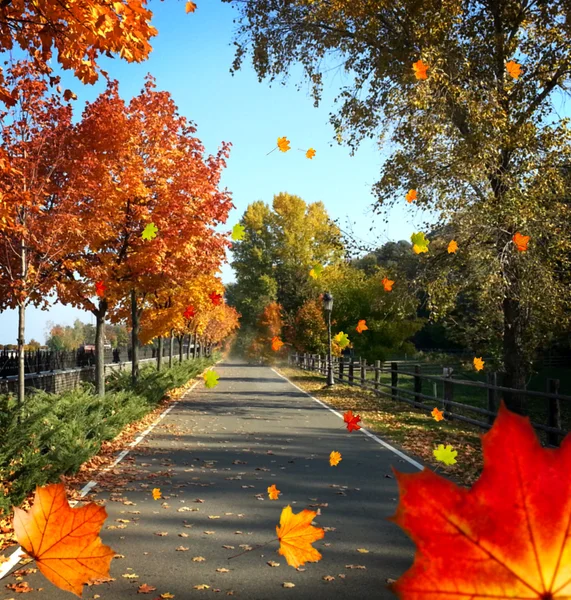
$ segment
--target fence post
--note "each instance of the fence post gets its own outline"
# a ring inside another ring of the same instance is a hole
[[[560,429],[562,428],[561,421],[561,415],[560,398],[548,398],[548,426]],[[547,384],[547,392],[551,394],[559,394],[560,379],[548,379]],[[553,446],[559,446],[559,434],[552,432],[547,432],[547,443]]]
[[[451,409],[449,402],[453,400],[453,383],[451,379],[451,372],[450,368],[445,370],[444,393],[444,411],[450,413]],[[452,416],[448,415],[448,420],[453,420]]]
[[[487,389],[487,405],[488,410],[494,413],[494,415],[488,415],[488,424],[493,424],[495,417],[497,413],[497,409],[496,394],[497,390],[493,389]],[[497,372],[487,373],[487,382],[489,385],[496,386],[497,384]]]
[[[343,379],[343,375],[345,360],[344,361],[345,357],[343,356],[340,357],[339,366],[339,380],[342,381]]]
[[[391,394],[393,399],[396,400],[397,395],[398,391],[397,389],[398,385],[398,363],[394,362],[391,362],[391,387],[392,385]]]
[[[366,358],[359,362],[361,362],[360,369],[361,383],[360,385],[363,389],[365,386],[367,365],[367,363]]]
[[[381,366],[381,361],[376,359],[375,363],[375,367],[374,380],[375,381],[374,386],[375,391],[379,390],[380,372]]]
[[[349,366],[349,370],[348,377],[349,384],[353,384],[354,366],[353,360],[354,359],[350,358]]]
[[[318,363],[317,369],[320,374],[322,371],[322,366],[321,355],[319,354],[317,355],[318,359]]]
[[[414,365],[414,394],[415,392],[414,398],[416,402],[422,403],[422,400],[419,395],[422,393],[422,380],[420,374],[420,365]]]

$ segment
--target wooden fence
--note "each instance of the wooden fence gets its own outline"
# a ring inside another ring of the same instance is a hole
[[[547,446],[558,447],[561,438],[567,434],[571,423],[571,396],[559,394],[559,379],[547,379],[547,393],[524,390],[517,390],[497,385],[497,373],[487,373],[487,383],[452,378],[453,369],[443,368],[443,375],[427,374],[426,370],[441,369],[436,365],[422,365],[423,373],[419,364],[407,365],[412,371],[403,370],[403,363],[393,362],[383,364],[378,360],[372,365],[367,365],[366,359],[352,360],[348,357],[332,357],[332,371],[336,381],[358,386],[373,391],[377,394],[391,397],[393,400],[405,402],[430,413],[436,404],[441,404],[446,418],[451,421],[457,420],[472,424],[487,430],[491,428],[499,407],[499,399],[498,392],[517,392],[525,395],[528,411],[532,426],[541,433],[540,437]],[[289,363],[306,370],[316,371],[322,375],[327,375],[327,356],[315,354],[298,354],[294,353],[289,355]],[[473,394],[477,389],[483,392],[485,407],[475,406],[468,403],[455,401],[455,395],[467,389]],[[481,415],[486,420],[480,420],[457,412],[460,409]],[[433,395],[423,393],[423,382],[432,383]],[[546,424],[538,423],[533,419],[547,412]],[[405,389],[403,377],[408,378],[407,383],[412,382],[412,389]],[[390,377],[390,384],[381,381],[383,374]],[[442,396],[438,398],[437,389],[439,383],[442,390]]]

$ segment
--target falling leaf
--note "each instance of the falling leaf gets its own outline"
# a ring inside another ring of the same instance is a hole
[[[313,148],[309,148],[306,153],[306,157],[309,159],[311,159],[315,156],[316,152]]]
[[[425,234],[421,232],[417,233],[411,234],[411,241],[413,245],[413,251],[417,254],[425,252],[428,252],[428,245],[430,242],[425,238]]]
[[[357,424],[361,419],[360,415],[353,416],[352,410],[349,410],[344,413],[344,422],[346,422],[348,431],[350,432],[354,430],[359,430],[361,427]]]
[[[290,148],[290,144],[289,139],[288,141],[286,137],[278,137],[277,142],[277,146],[279,150],[283,152],[287,152]]]
[[[474,366],[477,371],[481,371],[484,367],[485,361],[482,360],[482,357],[478,358],[474,357],[473,362]]]
[[[343,348],[347,346],[350,342],[348,337],[345,333],[341,331],[334,338],[335,342],[336,341],[340,348]]]
[[[146,584],[142,584],[137,590],[137,593],[142,593],[146,594],[156,590],[158,588],[149,585],[145,583]]]
[[[233,226],[231,238],[235,241],[238,241],[243,239],[245,231],[245,227],[239,224],[237,224]]]
[[[280,493],[281,493],[276,487],[274,483],[272,486],[267,488],[267,491],[269,495],[269,499],[272,500],[277,500]]]
[[[330,466],[337,466],[342,459],[342,457],[340,453],[336,451],[332,451],[330,454]]]
[[[280,349],[284,344],[280,339],[279,337],[275,336],[272,340],[271,347],[273,351],[279,351]]]
[[[110,547],[103,544],[99,536],[99,532],[107,516],[105,508],[92,503],[79,507],[71,508],[67,500],[64,483],[59,483],[36,488],[34,503],[28,512],[14,506],[13,526],[17,541],[27,553],[35,560],[38,567],[48,580],[61,589],[69,591],[81,597],[84,583],[96,577],[108,577],[110,564],[115,553]]]
[[[457,451],[453,450],[452,445],[447,445],[445,449],[443,444],[439,444],[437,449],[433,450],[433,454],[436,459],[442,462],[447,465],[451,465],[456,463],[455,457],[457,456]]]
[[[515,79],[519,79],[518,78],[521,72],[521,65],[512,60],[507,63],[506,64],[506,68],[510,76]]]
[[[186,14],[194,12],[196,10],[197,6],[194,2],[190,1],[187,1],[186,6]]]
[[[67,88],[64,92],[63,96],[65,101],[74,100],[78,99],[77,98],[77,96],[75,93],[68,89]]]
[[[409,202],[410,203],[417,199],[417,193],[415,189],[411,189],[406,195],[405,197],[408,203]]]
[[[362,331],[368,330],[368,327],[366,325],[366,320],[359,320],[357,325],[356,330],[358,333],[362,333]]]
[[[440,421],[444,419],[443,412],[439,411],[439,409],[435,407],[431,413],[431,414],[435,419],[436,421]]]
[[[183,314],[184,318],[186,319],[190,319],[194,317],[195,315],[195,310],[193,306],[189,305],[190,306],[187,306]]]
[[[323,270],[323,266],[321,264],[317,263],[312,267],[312,268],[309,273],[309,274],[312,278],[317,279],[321,274]]]
[[[212,370],[210,370],[205,373],[203,377],[205,382],[205,387],[210,388],[214,387],[219,384],[218,383],[219,376]]]
[[[152,491],[153,499],[156,500],[160,499],[161,497],[161,493],[160,488],[154,488]]]
[[[280,542],[280,546],[278,553],[285,557],[286,561],[290,566],[297,567],[301,566],[307,562],[316,562],[320,560],[322,556],[316,549],[311,546],[312,543],[324,537],[325,533],[323,529],[312,526],[311,523],[317,514],[316,512],[305,509],[296,515],[292,511],[291,506],[287,505],[282,511],[280,519],[280,527],[276,526],[277,535]]]
[[[105,286],[103,281],[99,281],[95,283],[96,287],[96,295],[99,297],[103,297],[105,293],[106,286]]]
[[[426,79],[427,77],[426,71],[429,68],[427,64],[423,63],[421,59],[412,65],[417,79]]]
[[[421,473],[407,474],[396,472],[401,499],[395,514],[389,519],[399,525],[417,545],[413,565],[391,588],[401,598],[488,598],[563,599],[571,596],[569,559],[571,547],[569,524],[571,516],[571,438],[568,434],[558,448],[543,447],[528,418],[507,410],[503,400],[491,429],[482,435],[483,469],[477,482],[468,490],[426,468]]]
[[[447,249],[448,253],[454,253],[457,251],[458,247],[458,245],[456,241],[455,240],[451,240],[449,244]]]
[[[153,223],[148,223],[143,231],[142,236],[143,241],[144,240],[151,240],[155,238],[158,231],[158,229]]]
[[[386,277],[384,277],[381,283],[383,284],[384,290],[388,292],[392,291],[392,286],[394,285],[395,281],[391,280]]]
[[[526,236],[516,232],[512,239],[516,247],[519,252],[523,252],[527,251],[527,246],[531,236]]]

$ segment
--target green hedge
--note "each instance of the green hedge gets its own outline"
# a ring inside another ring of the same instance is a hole
[[[139,383],[132,387],[130,371],[110,373],[104,398],[96,397],[94,384],[83,382],[79,388],[60,394],[52,394],[36,389],[26,399],[23,409],[21,423],[16,423],[16,401],[14,396],[0,396],[0,482],[12,484],[7,496],[0,487],[0,516],[9,514],[13,505],[19,506],[35,487],[58,481],[61,474],[71,475],[77,472],[82,464],[98,453],[103,441],[114,439],[126,425],[140,419],[157,407],[167,391],[185,384],[219,359],[219,353],[213,353],[212,357],[185,361],[170,368],[163,368],[159,373],[154,365],[146,365],[141,368]]]

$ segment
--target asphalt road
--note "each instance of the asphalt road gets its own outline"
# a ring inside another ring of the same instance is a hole
[[[409,473],[419,470],[361,432],[348,432],[342,420],[267,367],[251,365],[229,358],[214,368],[220,376],[219,385],[208,390],[201,381],[119,465],[94,490],[97,499],[104,499],[108,517],[101,532],[102,541],[123,557],[112,560],[111,575],[114,581],[84,588],[83,598],[104,600],[155,599],[168,592],[177,600],[212,596],[212,592],[250,600],[272,600],[284,598],[323,600],[396,598],[386,587],[386,579],[397,579],[412,565],[415,545],[398,526],[386,520],[398,505],[398,489],[390,467]],[[314,523],[326,529],[325,537],[312,544],[324,555],[318,563],[306,563],[299,572],[277,553],[276,529],[282,509],[289,503],[295,513],[305,508],[322,511]],[[4,587],[18,581],[12,573],[0,581],[0,599],[17,598],[50,600],[72,598],[73,594],[58,590],[38,572],[22,577],[33,590],[24,596]],[[267,487],[275,483],[281,493],[277,501],[268,500]],[[343,459],[337,467],[329,466],[330,451],[340,451]],[[152,488],[159,487],[165,498],[153,501]],[[148,594],[136,593],[142,584],[157,588]],[[229,560],[244,548],[270,543]],[[283,582],[294,583],[294,588],[283,588]],[[201,590],[194,587],[205,584],[211,587]],[[279,566],[268,566],[267,561],[275,561]]]

